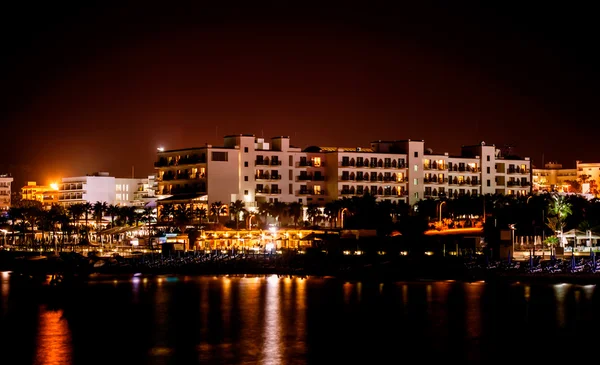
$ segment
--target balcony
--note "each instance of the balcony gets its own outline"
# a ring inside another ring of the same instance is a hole
[[[508,168],[506,172],[508,174],[529,174],[530,170],[523,168]]]
[[[282,162],[278,160],[273,160],[265,159],[263,160],[255,160],[255,165],[258,166],[278,166],[282,165]]]
[[[314,167],[316,168],[325,167],[325,162],[321,161],[318,165],[315,165],[313,161],[301,161],[295,163],[295,167],[303,168],[304,167]]]
[[[325,191],[323,190],[317,191],[305,189],[301,189],[297,191],[296,190],[296,195],[326,195]]]
[[[266,195],[281,194],[281,189],[273,189],[266,188],[262,189],[256,189],[255,192],[258,195]]]
[[[160,168],[161,167],[171,167],[187,165],[193,165],[197,164],[206,163],[206,158],[203,156],[192,156],[190,157],[185,157],[177,159],[171,159],[170,161],[165,158],[162,158],[158,161],[154,162],[154,167]]]
[[[278,174],[277,175],[273,174],[259,174],[255,175],[255,177],[256,180],[280,180],[282,179],[282,175]]]

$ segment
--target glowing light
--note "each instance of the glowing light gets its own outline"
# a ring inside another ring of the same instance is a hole
[[[59,190],[59,187],[57,183],[50,183],[50,185],[49,185],[52,190]]]
[[[158,147],[157,150],[159,152],[164,152],[164,147]]]

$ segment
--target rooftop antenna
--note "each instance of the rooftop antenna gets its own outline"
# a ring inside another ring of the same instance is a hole
[[[264,130],[261,129],[261,137],[264,138]]]
[[[218,139],[218,124],[216,127],[216,132],[215,133],[217,134],[215,134],[217,141]]]
[[[132,165],[132,178],[135,178],[134,171],[134,165]]]

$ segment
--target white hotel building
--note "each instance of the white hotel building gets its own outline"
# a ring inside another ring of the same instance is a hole
[[[65,206],[77,203],[87,203],[105,202],[109,205],[135,205],[135,201],[134,197],[140,186],[143,186],[147,179],[128,178],[118,178],[111,176],[106,172],[99,172],[90,175],[75,177],[70,177],[62,178],[58,191],[58,203]]]
[[[13,181],[13,177],[7,174],[0,174],[0,211],[4,211],[9,209],[11,205],[11,185]]]
[[[500,194],[525,195],[531,192],[530,158],[503,157],[498,148],[484,143],[472,146],[462,146],[461,155],[434,154],[424,148],[424,140],[384,141],[372,141],[369,148],[309,147],[303,149],[291,146],[289,137],[275,137],[269,142],[251,135],[225,135],[223,147],[208,146],[176,150],[159,150],[155,167],[157,171],[157,195],[162,198],[159,202],[205,202],[209,205],[215,202],[229,203],[239,199],[245,202],[245,207],[256,207],[260,201],[300,202],[304,205],[313,204],[323,205],[327,201],[363,194],[368,191],[379,200],[404,201],[412,205],[424,198],[454,197],[461,195]]]

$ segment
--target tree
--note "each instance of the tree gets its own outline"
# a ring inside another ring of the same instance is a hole
[[[210,211],[211,215],[215,217],[215,223],[219,223],[218,217],[222,215],[227,214],[227,209],[228,209],[226,205],[223,205],[221,201],[216,201],[218,202],[213,202],[211,205]]]
[[[302,216],[302,211],[303,207],[302,203],[298,202],[291,202],[288,206],[288,215],[292,218],[294,223],[294,227],[297,228],[297,224],[300,219]]]
[[[313,226],[316,226],[322,214],[320,209],[318,205],[314,204],[309,204],[307,208],[307,215]]]
[[[89,243],[89,224],[88,222],[90,213],[93,213],[93,206],[90,202],[86,202],[84,203],[83,204],[84,210],[83,212],[85,220],[85,244]]]
[[[101,224],[104,213],[108,210],[108,206],[106,202],[102,202],[98,201],[93,205],[93,216],[95,220],[96,226],[96,230],[98,230]]]
[[[245,203],[241,200],[237,200],[234,202],[230,202],[229,212],[235,222],[236,226],[236,231],[237,229],[238,231],[239,227],[240,214],[245,212]]]
[[[548,226],[554,230],[554,232],[560,231],[562,237],[563,230],[565,226],[565,222],[568,216],[572,214],[572,210],[571,209],[572,205],[567,201],[565,196],[557,193],[554,193],[548,207]]]
[[[272,203],[271,208],[271,214],[275,219],[279,227],[280,226],[281,226],[280,218],[286,213],[287,209],[287,204],[283,202],[277,201]]]
[[[81,203],[77,203],[70,205],[67,209],[73,221],[77,228],[76,229],[76,233],[80,233],[79,225],[78,223],[84,213],[85,209],[85,206]]]
[[[11,245],[15,245],[15,235],[17,223],[21,221],[23,218],[23,208],[19,206],[13,206],[9,208],[8,213],[9,219],[11,223],[12,228]]]

